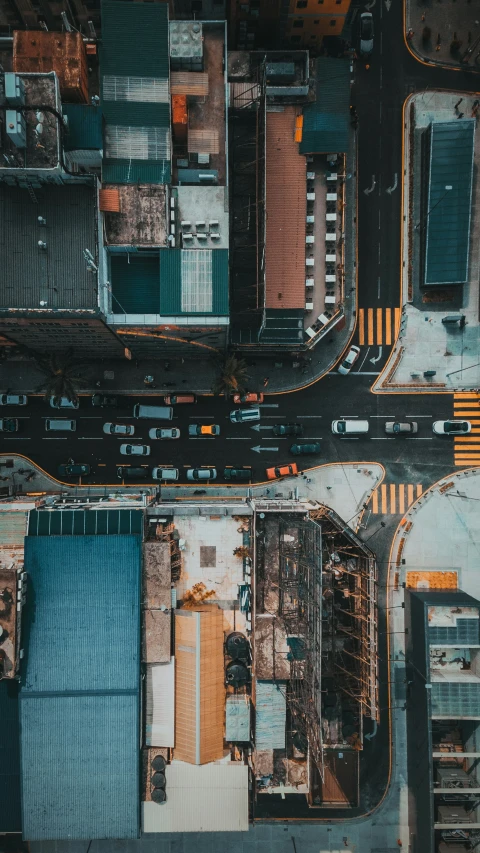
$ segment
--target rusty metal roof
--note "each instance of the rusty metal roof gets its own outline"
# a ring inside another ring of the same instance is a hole
[[[297,109],[293,106],[287,106],[283,112],[266,113],[266,308],[305,308],[305,245],[306,211],[306,166],[305,157],[299,154],[298,144],[294,140]]]

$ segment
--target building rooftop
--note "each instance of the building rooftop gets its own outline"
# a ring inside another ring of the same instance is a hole
[[[52,114],[46,111],[39,115],[37,110],[23,112],[26,128],[26,148],[21,149],[11,142],[6,132],[5,122],[1,126],[1,148],[4,155],[1,160],[0,167],[0,174],[2,178],[17,169],[22,169],[23,178],[25,168],[32,169],[55,169],[59,163],[59,136],[58,119]],[[25,94],[25,105],[44,105],[60,111],[60,96],[57,78],[53,72],[46,74],[23,74],[19,75],[24,84]],[[1,103],[5,104],[5,98],[1,97]],[[40,126],[41,132],[36,131]]]
[[[119,191],[120,201],[120,213],[105,212],[104,216],[106,237],[107,245],[122,245],[140,247],[160,247],[166,245],[167,237],[166,202],[166,187],[158,184],[137,184],[135,185],[121,185],[114,188]],[[102,189],[110,189],[114,187],[104,184]]]
[[[304,120],[302,140],[300,144],[300,153],[346,153],[349,149],[350,127],[350,114],[349,109],[351,93],[350,72],[350,64],[348,59],[336,59],[329,57],[320,57],[315,60],[315,80],[316,84],[315,101],[304,108]]]
[[[183,248],[203,248],[228,249],[229,241],[229,220],[228,191],[226,187],[210,186],[179,186],[176,191],[178,202],[177,218],[179,232],[183,235],[193,234],[193,239],[183,237]],[[197,239],[197,234],[207,234],[207,239]],[[183,222],[190,222],[188,226],[182,226]],[[219,236],[211,237],[212,233]]]
[[[4,260],[0,273],[0,310],[38,309],[43,308],[64,310],[96,309],[98,303],[96,274],[88,271],[83,252],[87,248],[95,258],[97,253],[96,220],[96,193],[94,188],[86,185],[64,186],[45,185],[34,190],[36,203],[26,189],[0,185],[1,250]],[[46,242],[46,248],[39,247],[38,241]],[[39,222],[40,216],[46,221],[46,226]]]

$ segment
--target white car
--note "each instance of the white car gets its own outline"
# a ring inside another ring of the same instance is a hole
[[[57,409],[79,409],[79,400],[72,401],[65,397],[61,397],[59,398],[52,396],[50,398],[50,407]]]
[[[135,427],[132,425],[122,424],[108,423],[103,424],[103,431],[105,434],[122,435],[134,435],[135,431]]]
[[[447,420],[443,421],[437,421],[433,423],[432,428],[434,433],[438,435],[460,435],[470,433],[471,429],[471,424],[469,421],[459,420]]]
[[[341,363],[338,369],[338,374],[345,375],[349,373],[353,365],[358,358],[360,353],[360,349],[357,345],[352,345],[344,359]]]
[[[164,468],[157,467],[152,470],[152,477],[154,480],[175,481],[179,480],[179,473],[178,469],[171,467]]]
[[[18,395],[12,394],[0,394],[0,405],[17,405],[22,406],[27,405],[28,400],[27,396],[22,394]]]
[[[146,456],[150,455],[150,446],[144,445],[120,444],[120,454],[128,456]]]
[[[151,428],[149,431],[149,438],[154,440],[157,439],[176,439],[180,438],[180,429],[176,428]]]
[[[199,468],[191,468],[187,470],[186,476],[187,480],[192,481],[203,481],[214,480],[217,476],[217,472],[215,468],[205,467]]]

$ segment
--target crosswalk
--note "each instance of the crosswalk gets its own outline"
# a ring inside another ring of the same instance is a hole
[[[414,501],[423,494],[423,486],[420,484],[387,484],[383,483],[372,493],[371,506],[372,514],[392,515],[397,514],[403,514]]]
[[[401,309],[399,308],[360,308],[358,312],[358,333],[360,346],[369,345],[392,345],[396,339],[400,325],[401,313]]]
[[[480,464],[480,394],[477,392],[459,392],[454,394],[454,419],[459,420],[464,419],[470,421],[472,427],[471,432],[462,436],[456,436],[454,439],[454,462],[456,467],[468,467],[475,464]]]

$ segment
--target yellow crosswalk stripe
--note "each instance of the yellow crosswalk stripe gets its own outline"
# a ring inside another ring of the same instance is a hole
[[[378,489],[375,489],[372,495],[372,511],[374,514],[378,514]]]
[[[371,510],[372,514],[403,514],[408,508],[423,492],[423,486],[420,484],[387,484],[383,483],[372,494]]]
[[[398,487],[399,509],[399,513],[402,514],[405,512],[405,488],[404,484],[400,484]]]
[[[412,502],[413,504],[413,485],[408,483],[407,488],[407,503],[408,507]]]
[[[395,488],[395,484],[390,484],[390,512],[393,514],[397,513],[396,512],[396,503]]]
[[[454,410],[463,409],[471,409],[475,410],[480,408],[480,400],[474,400],[472,401],[465,399],[464,400],[454,401]]]
[[[464,418],[468,419],[472,423],[480,424],[480,420],[476,417],[479,413],[478,406],[476,406],[475,409],[469,410],[463,408],[460,410],[454,408],[454,418]]]
[[[381,500],[382,514],[386,514],[387,510],[387,489],[386,484],[382,484],[381,487]]]
[[[416,490],[416,497],[419,498],[423,492],[423,488],[422,485],[418,484],[417,483]]]
[[[374,341],[373,317],[373,309],[369,308],[367,311],[368,319],[367,318],[368,328],[368,345],[373,345]]]
[[[359,312],[358,322],[359,334],[359,346],[363,346],[365,342],[365,337],[364,314],[364,309],[360,307]]]
[[[392,342],[391,327],[391,308],[385,308],[385,344],[390,346]]]
[[[358,311],[358,334],[360,346],[369,345],[392,345],[394,339],[398,333],[401,319],[401,308],[376,308],[360,308]]]
[[[399,331],[401,318],[401,309],[398,307],[394,309],[395,317],[395,336],[397,336]]]
[[[377,308],[376,313],[376,334],[377,338],[376,343],[380,345],[383,343],[382,315],[382,308]]]
[[[454,395],[454,399],[477,399],[477,401],[480,397],[480,393],[478,392],[455,392]]]

